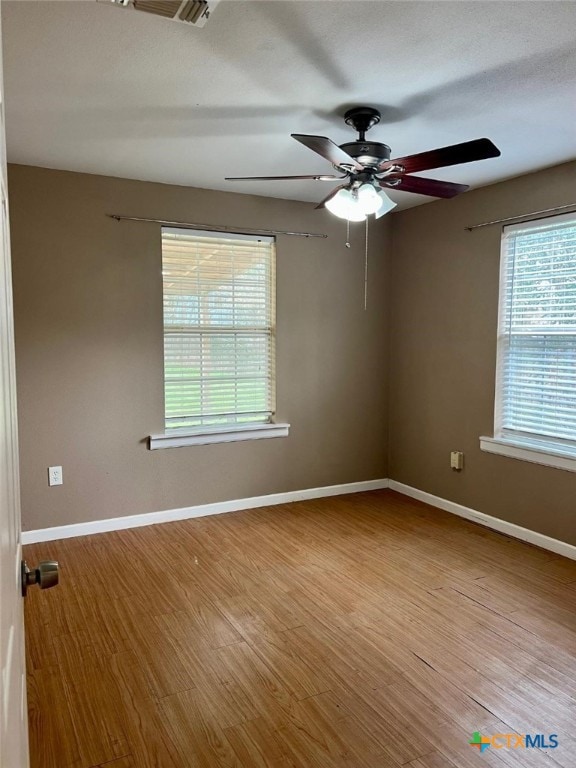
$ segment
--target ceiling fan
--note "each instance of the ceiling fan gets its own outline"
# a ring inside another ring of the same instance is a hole
[[[344,181],[315,207],[326,208],[339,217],[354,221],[363,221],[370,214],[375,214],[377,218],[391,210],[396,204],[385,194],[384,189],[394,189],[442,198],[449,198],[468,190],[466,185],[412,175],[417,172],[500,156],[500,151],[487,137],[390,160],[391,148],[383,143],[366,140],[366,132],[380,121],[381,117],[379,110],[369,107],[355,107],[345,112],[344,121],[360,134],[357,140],[338,145],[326,137],[313,135],[291,134],[293,138],[329,161],[342,175],[314,175],[239,177],[226,177],[228,181],[249,180],[271,181],[287,180]]]

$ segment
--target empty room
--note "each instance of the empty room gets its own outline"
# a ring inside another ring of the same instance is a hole
[[[553,0],[2,0],[0,314],[1,768],[576,768],[576,1]]]

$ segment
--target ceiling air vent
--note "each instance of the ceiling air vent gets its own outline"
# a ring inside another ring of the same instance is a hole
[[[106,2],[126,7],[131,6],[136,10],[177,21],[191,24],[198,27],[204,27],[214,9],[221,0],[98,0],[102,2]]]

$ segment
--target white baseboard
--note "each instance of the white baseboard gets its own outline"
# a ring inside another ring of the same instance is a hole
[[[384,489],[388,488],[448,512],[563,556],[576,560],[576,546],[567,543],[486,514],[393,480],[378,479],[373,480],[308,489],[219,502],[183,508],[54,527],[22,532],[21,539],[23,545],[69,538],[194,518],[248,509],[332,496]]]
[[[576,546],[486,514],[434,495],[393,480],[389,480],[389,488],[400,493],[469,520],[473,521],[502,533],[540,547],[571,559],[576,560]]]
[[[384,489],[388,488],[388,479],[371,480],[253,497],[206,504],[183,508],[67,525],[21,532],[21,541],[23,545],[69,538],[151,525],[261,507],[332,496]]]

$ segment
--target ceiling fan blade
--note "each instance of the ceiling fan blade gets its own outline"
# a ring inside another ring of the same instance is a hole
[[[311,135],[291,134],[293,138],[323,157],[336,166],[349,166],[359,171],[363,170],[363,166],[327,137]]]
[[[258,180],[265,181],[288,180],[307,180],[330,181],[339,180],[346,177],[331,175],[292,175],[290,176],[262,176],[240,177],[225,177],[225,180]]]
[[[345,188],[346,185],[340,185],[332,190],[319,204],[314,207],[317,209],[321,209],[325,207],[326,203],[330,201],[340,190]]]
[[[397,165],[403,166],[406,173],[410,173],[465,163],[500,156],[501,152],[489,139],[483,138],[417,154],[385,161],[379,165],[379,171],[383,171],[392,166]]]
[[[450,182],[431,179],[417,176],[405,175],[401,176],[390,176],[380,182],[380,187],[391,189],[398,190],[443,198],[450,198],[455,196],[468,190],[470,186]],[[399,183],[395,184],[393,183],[396,179],[400,179]]]

